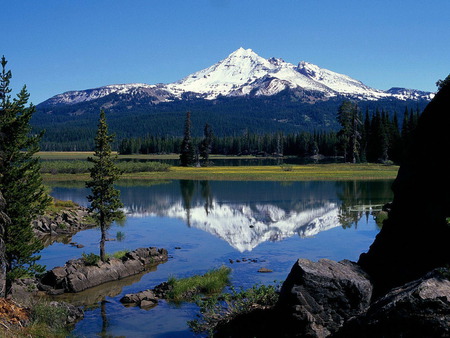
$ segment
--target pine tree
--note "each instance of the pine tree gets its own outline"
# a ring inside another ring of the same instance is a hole
[[[31,222],[38,215],[42,214],[50,202],[50,198],[45,192],[40,173],[40,161],[34,155],[39,149],[39,143],[42,133],[38,135],[31,135],[30,119],[35,111],[34,105],[27,106],[29,97],[25,85],[16,98],[11,100],[9,86],[12,72],[6,70],[7,61],[3,56],[1,62],[2,70],[0,76],[0,192],[6,202],[3,207],[3,215],[8,216],[9,222],[3,225],[4,258],[1,262],[2,270],[6,277],[5,297],[9,291],[13,280],[29,273],[42,272],[45,268],[36,263],[41,256],[36,255],[43,247],[41,242],[35,238],[32,229]]]
[[[344,101],[339,108],[337,118],[341,128],[338,134],[340,145],[343,152],[344,161],[356,163],[359,159],[360,143],[361,135],[360,131],[362,125],[358,106],[348,101]]]
[[[213,134],[211,126],[207,123],[206,122],[204,129],[204,137],[199,146],[200,157],[201,157],[203,161],[205,166],[207,166],[209,161],[209,156],[212,150]]]
[[[195,159],[195,151],[192,140],[191,135],[191,123],[190,112],[187,112],[186,115],[184,133],[184,137],[181,146],[180,162],[181,166],[190,166],[194,165]]]
[[[108,135],[108,127],[106,121],[105,112],[101,109],[97,133],[95,139],[95,149],[94,156],[87,159],[95,165],[90,170],[91,181],[86,182],[86,187],[91,188],[91,195],[86,197],[91,204],[89,210],[94,213],[96,221],[99,226],[101,231],[100,250],[100,258],[103,262],[106,261],[105,245],[107,230],[113,221],[123,218],[123,213],[119,210],[123,205],[119,199],[120,192],[114,186],[114,182],[118,180],[121,174],[120,170],[115,166],[114,161],[117,157],[112,155],[111,144],[113,140],[113,135]]]

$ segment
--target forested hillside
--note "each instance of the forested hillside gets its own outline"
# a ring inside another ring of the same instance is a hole
[[[115,93],[94,101],[56,107],[37,106],[38,111],[33,118],[32,124],[35,131],[46,130],[42,143],[42,150],[93,150],[93,138],[96,128],[96,119],[101,108],[105,109],[111,131],[116,134],[115,149],[123,139],[151,136],[182,136],[185,112],[191,111],[192,127],[192,136],[201,137],[205,123],[211,125],[216,136],[239,136],[248,133],[256,134],[277,133],[291,134],[295,133],[336,131],[340,128],[335,116],[343,99],[335,98],[310,104],[299,101],[287,91],[271,97],[245,97],[227,98],[223,97],[213,100],[188,99],[167,103],[152,104],[149,98],[129,101],[121,99],[109,109],[104,105],[114,99]],[[391,117],[397,111],[401,123],[405,108],[421,111],[429,101],[378,100],[374,101],[359,102],[360,109],[364,112],[368,110],[372,115],[376,110],[388,112]]]

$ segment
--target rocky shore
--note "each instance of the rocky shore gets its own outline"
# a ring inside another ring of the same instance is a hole
[[[46,240],[49,237],[54,239],[59,236],[73,235],[82,230],[88,229],[96,226],[92,219],[90,218],[90,214],[87,208],[75,204],[73,207],[67,208],[54,213],[50,213],[40,216],[32,222],[32,227],[35,234],[38,238]]]
[[[140,248],[130,252],[126,253],[122,259],[112,258],[105,262],[100,261],[96,264],[90,265],[82,258],[68,261],[63,267],[57,267],[47,272],[40,280],[38,284],[39,289],[53,295],[65,293],[65,292],[74,293],[79,292],[104,283],[117,280],[140,273],[154,266],[164,262],[168,260],[168,254],[166,249],[160,249],[153,247],[147,248]]]

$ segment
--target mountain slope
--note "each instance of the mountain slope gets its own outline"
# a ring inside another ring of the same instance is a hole
[[[153,104],[178,100],[197,98],[212,100],[222,96],[229,97],[242,96],[272,96],[286,90],[311,93],[322,101],[331,97],[342,96],[362,100],[396,99],[403,100],[431,99],[434,95],[433,93],[401,88],[393,88],[387,91],[378,90],[368,87],[361,82],[345,75],[321,68],[311,63],[301,61],[297,66],[277,58],[266,59],[258,55],[250,49],[239,48],[223,60],[207,68],[192,74],[177,82],[157,85],[139,84],[110,85],[98,88],[78,91],[72,91],[57,95],[41,103],[39,107],[47,107],[63,105],[69,105],[96,100],[112,94],[123,95],[137,99],[145,97]]]
[[[185,111],[191,111],[193,136],[201,136],[204,124],[209,123],[217,136],[237,135],[247,132],[262,134],[278,132],[291,133],[319,130],[335,130],[339,128],[336,118],[336,112],[344,99],[357,100],[362,111],[382,110],[399,113],[400,123],[405,108],[423,109],[434,94],[410,89],[395,88],[385,91],[370,88],[359,81],[303,61],[295,65],[278,58],[264,59],[249,49],[240,48],[218,63],[173,83],[165,84],[134,84],[112,85],[86,90],[72,91],[56,95],[38,105],[32,121],[35,131],[46,130],[42,145],[44,150],[91,150],[100,108],[106,111],[110,128],[117,136],[117,142],[124,138],[151,135],[169,135],[178,136],[182,134]]]

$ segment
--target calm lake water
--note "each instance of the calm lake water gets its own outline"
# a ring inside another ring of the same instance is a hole
[[[345,182],[245,182],[223,181],[180,181],[174,180],[151,185],[119,186],[127,217],[123,225],[114,224],[109,231],[109,237],[116,240],[106,242],[107,251],[111,253],[120,250],[152,246],[167,248],[171,257],[167,263],[159,265],[156,270],[67,297],[72,303],[87,305],[84,319],[76,325],[73,335],[84,337],[106,336],[145,337],[180,337],[193,336],[185,323],[195,318],[197,307],[189,303],[177,305],[162,301],[156,308],[146,310],[135,307],[125,307],[118,301],[124,294],[146,290],[166,281],[170,276],[185,277],[204,273],[210,269],[226,265],[232,269],[231,281],[234,286],[248,288],[257,283],[270,284],[276,281],[283,281],[298,257],[316,260],[321,258],[357,260],[360,254],[367,250],[379,230],[374,220],[373,212],[392,199],[391,181]],[[63,265],[67,260],[80,257],[82,253],[98,252],[99,229],[90,229],[74,235],[71,240],[85,246],[81,249],[62,243],[54,243],[43,250],[41,262],[49,268]],[[52,192],[53,196],[60,199],[69,199],[86,206],[87,189],[74,186],[54,186]],[[256,272],[263,267],[274,271],[264,274]]]

